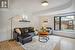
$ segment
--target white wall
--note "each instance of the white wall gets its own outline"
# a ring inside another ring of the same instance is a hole
[[[42,16],[38,17],[40,18],[39,24],[40,22],[40,28],[42,26],[54,28],[54,16]],[[44,22],[44,21],[48,21],[49,22]]]

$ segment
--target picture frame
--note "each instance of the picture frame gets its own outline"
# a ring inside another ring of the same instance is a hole
[[[8,8],[9,6],[9,2],[8,1],[10,0],[0,0],[0,8]]]

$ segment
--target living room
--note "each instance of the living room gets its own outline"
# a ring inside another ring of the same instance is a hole
[[[23,46],[21,42],[17,42],[15,39],[16,43],[20,45],[19,49],[20,48],[24,48],[26,50],[38,50],[36,49],[41,50],[68,50],[66,49],[70,50],[74,50],[75,49],[74,45],[71,44],[75,44],[75,36],[74,32],[75,34],[74,28],[70,30],[71,29],[67,30],[59,30],[61,29],[59,28],[64,29],[66,28],[66,26],[62,27],[62,25],[59,26],[58,24],[56,27],[56,25],[55,21],[56,23],[55,17],[59,17],[59,18],[62,16],[74,16],[75,18],[75,0],[66,0],[68,1],[64,0],[55,0],[57,1],[53,0],[18,0],[20,1],[16,0],[1,0],[0,3],[1,4],[1,1],[7,1],[7,5],[6,3],[3,4],[6,4],[6,7],[1,7],[1,5],[0,6],[0,17],[1,15],[0,20],[0,24],[1,22],[0,27],[0,45],[1,46],[4,47],[5,45],[3,46],[2,45],[1,43],[5,42],[5,44],[7,40],[8,41],[12,41],[10,42],[14,41],[14,40],[12,40],[14,35],[13,34],[15,28],[19,28],[32,27],[34,28],[34,34],[37,34],[35,35],[34,35],[32,41],[24,44]],[[50,27],[50,31],[53,31],[51,32],[47,32],[52,34],[48,35],[50,36],[47,42],[44,43],[39,41],[38,33],[36,32],[40,32],[42,27]],[[41,5],[43,1],[48,1],[45,3],[49,3],[48,4],[47,6],[43,6]],[[8,47],[5,48],[8,48],[8,49],[5,49],[6,50],[14,50],[14,49],[10,49]],[[68,22],[59,22],[59,24],[62,23],[66,23]],[[52,49],[47,49],[50,48],[48,44],[50,44],[50,45]],[[61,42],[61,46],[59,46],[60,40]],[[64,44],[66,44],[65,46],[69,45],[67,46],[69,47],[64,47]],[[15,46],[16,46],[14,43],[13,47],[11,46],[13,48]],[[0,47],[0,49],[1,50],[4,48],[2,48]],[[68,26],[67,29],[68,28],[72,28]],[[62,18],[61,19],[61,21],[63,21]],[[25,20],[25,21],[22,20],[26,19]],[[7,42],[7,43],[11,43],[9,42]],[[70,41],[72,43],[69,43]],[[66,19],[68,18],[63,18]],[[15,49],[16,50],[17,50],[17,48]],[[60,19],[58,20],[60,21]],[[69,42],[67,42],[68,40]],[[13,44],[9,44],[11,45]],[[21,20],[23,21],[20,21]],[[45,48],[46,47],[48,48]]]

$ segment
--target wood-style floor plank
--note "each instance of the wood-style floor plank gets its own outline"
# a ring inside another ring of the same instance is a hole
[[[5,42],[0,42],[0,50],[25,50],[20,46],[22,45],[17,44],[16,41],[3,41]]]

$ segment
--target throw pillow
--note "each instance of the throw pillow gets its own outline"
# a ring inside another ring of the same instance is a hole
[[[21,34],[21,32],[19,28],[16,28],[16,32],[20,34]]]

